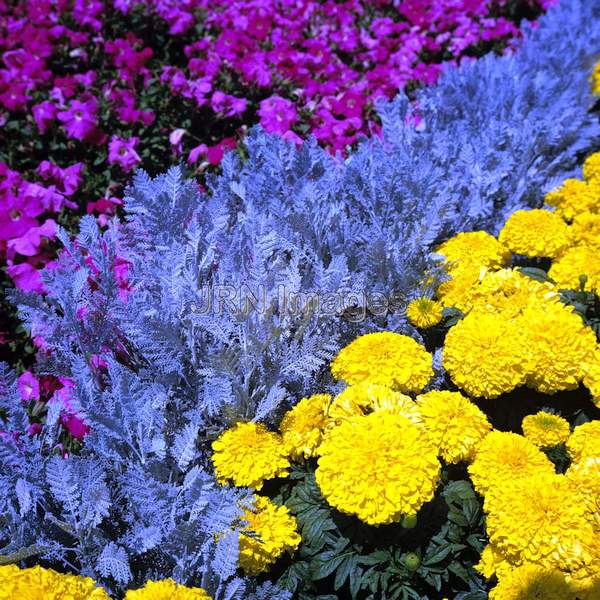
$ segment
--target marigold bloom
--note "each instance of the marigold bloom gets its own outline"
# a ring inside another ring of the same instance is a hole
[[[592,248],[597,252],[600,248],[600,214],[587,212],[575,216],[569,230],[570,241],[573,246],[584,246]]]
[[[301,537],[297,531],[296,519],[289,512],[285,506],[279,506],[266,497],[255,496],[254,508],[245,510],[242,518],[247,524],[242,531],[239,540],[239,564],[246,574],[254,576],[267,571],[270,566],[285,552],[293,553],[298,547],[301,541]],[[245,535],[249,532],[253,535]]]
[[[584,162],[583,169],[583,175],[587,182],[600,182],[600,152],[595,152],[587,157]],[[600,67],[600,62],[598,66]]]
[[[576,246],[569,249],[556,260],[553,263],[548,272],[549,277],[555,282],[557,287],[563,289],[579,290],[581,287],[581,277],[585,276],[584,290],[596,293],[600,292],[600,256],[596,249],[585,246]]]
[[[368,524],[377,525],[400,521],[403,515],[415,515],[423,504],[433,499],[440,472],[440,464],[437,458],[437,450],[422,429],[404,417],[384,412],[380,412],[352,418],[333,428],[321,445],[316,480],[323,495],[332,506],[345,513],[355,515]]]
[[[444,256],[449,274],[454,276],[467,269],[484,267],[490,269],[498,269],[504,267],[511,259],[511,255],[508,249],[493,236],[483,231],[459,233],[442,244],[436,249],[437,253]]]
[[[0,600],[33,599],[56,600],[110,600],[108,594],[94,582],[91,578],[59,573],[53,570],[36,566],[29,568],[21,569],[14,565],[0,566]]]
[[[555,472],[554,466],[544,453],[531,442],[522,436],[509,432],[491,431],[478,448],[474,461],[468,466],[468,471],[476,491],[485,496],[492,495],[488,491],[502,493],[502,489],[506,481],[516,481],[540,473],[551,474]]]
[[[535,257],[554,257],[560,254],[569,243],[568,228],[561,216],[556,213],[541,209],[534,209],[530,210],[518,210],[509,217],[499,235],[499,241],[515,253]]]
[[[418,406],[410,397],[383,385],[366,382],[349,386],[336,397],[329,407],[328,414],[334,423],[338,424],[352,417],[368,414],[372,412],[387,412],[403,416],[418,425],[423,424]]]
[[[331,370],[335,378],[344,380],[349,384],[355,384],[367,381],[388,386],[400,392],[420,392],[427,384],[433,375],[432,358],[425,348],[413,339],[401,334],[386,331],[367,334],[359,337],[340,351],[331,364]]]
[[[545,201],[548,205],[554,207],[559,215],[568,221],[572,221],[576,215],[586,212],[597,212],[600,207],[600,199],[598,196],[598,188],[578,179],[569,178],[564,181],[562,185],[546,194]]]
[[[560,568],[561,563],[560,548],[561,541],[568,545],[572,537],[578,534],[589,534],[591,529],[585,518],[586,509],[580,501],[571,482],[562,475],[543,472],[532,472],[528,476],[515,479],[506,478],[502,483],[502,490],[491,497],[486,497],[485,508],[487,513],[486,528],[490,541],[507,560],[516,566],[525,562],[535,563],[547,568]]]
[[[597,347],[595,351],[591,353],[585,365],[584,364],[585,372],[583,383],[589,391],[593,402],[600,408],[600,347]]]
[[[211,597],[206,593],[204,589],[195,587],[188,587],[178,584],[173,579],[165,579],[157,581],[148,581],[142,588],[127,591],[124,600],[211,600]]]
[[[417,403],[428,434],[433,443],[439,448],[440,456],[448,463],[457,463],[464,460],[469,461],[473,459],[478,446],[491,430],[491,426],[485,414],[474,404],[459,392],[441,391],[431,391],[417,397]]]
[[[522,422],[522,428],[524,436],[538,447],[552,447],[566,442],[570,434],[570,427],[568,421],[561,417],[544,411],[540,411],[533,415],[527,415]]]
[[[576,600],[576,594],[572,587],[566,582],[564,574],[557,570],[551,570],[532,564],[525,564],[516,568],[508,570],[500,577],[498,583],[490,592],[489,600]]]
[[[578,462],[590,458],[596,458],[600,457],[600,420],[595,420],[583,424],[576,427],[567,441],[567,449],[573,462]]]
[[[443,304],[426,297],[422,297],[414,300],[409,304],[406,311],[408,319],[414,326],[421,328],[427,328],[437,325],[442,319]]]
[[[583,458],[571,465],[566,472],[565,476],[573,485],[586,509],[586,518],[600,534],[600,455],[596,455],[588,458]]]
[[[519,321],[525,342],[525,346],[528,351],[522,362],[529,362],[529,372],[527,378],[527,385],[543,393],[552,394],[559,391],[577,388],[585,375],[587,364],[596,347],[596,337],[593,331],[585,325],[580,316],[573,312],[572,308],[562,304],[555,304],[543,306],[533,306],[526,309]]]
[[[307,458],[315,455],[322,439],[323,433],[330,421],[326,413],[332,397],[328,394],[318,394],[302,399],[284,415],[280,425],[280,429],[286,449],[290,456],[295,459],[302,457]]]
[[[288,472],[289,462],[283,440],[279,434],[268,431],[263,423],[240,423],[222,433],[220,437],[211,444],[214,452],[212,458],[219,483],[232,481],[235,486],[261,489],[265,479],[287,476]]]
[[[471,396],[476,397],[495,398],[525,383],[527,372],[527,366],[522,359],[525,353],[520,326],[516,320],[506,318],[501,314],[471,313],[451,328],[446,336],[443,354],[443,365],[455,384]]]
[[[512,569],[511,566],[493,544],[488,543],[483,550],[479,562],[474,568],[487,579],[491,579],[495,575],[499,576],[503,571]]]

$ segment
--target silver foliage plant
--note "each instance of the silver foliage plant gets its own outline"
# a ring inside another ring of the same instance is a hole
[[[249,138],[246,161],[231,153],[224,159],[222,175],[210,179],[205,194],[178,167],[153,179],[141,171],[136,177],[125,201],[126,223],[113,222],[101,233],[92,217],[83,217],[76,241],[61,233],[64,249],[56,266],[43,274],[49,293],[44,297],[14,293],[22,319],[44,343],[39,372],[72,378],[74,385],[72,404],[92,428],[80,453],[64,459],[57,447],[60,407],[49,407],[42,434],[26,436],[28,416],[17,392],[14,373],[2,369],[0,396],[0,552],[3,561],[39,560],[96,578],[117,594],[150,578],[173,577],[179,581],[202,586],[217,599],[287,598],[286,592],[241,577],[237,565],[238,537],[233,531],[250,492],[217,485],[210,463],[210,443],[225,427],[243,418],[277,423],[283,410],[304,395],[331,387],[326,365],[339,347],[363,331],[384,328],[411,332],[402,314],[403,303],[420,293],[424,273],[438,274],[430,254],[436,243],[459,231],[482,227],[494,233],[515,208],[541,205],[545,190],[573,171],[582,152],[590,149],[600,133],[587,81],[600,40],[600,3],[572,0],[551,11],[512,57],[489,57],[446,74],[438,86],[420,93],[415,110],[402,96],[381,108],[383,138],[365,141],[346,160],[334,159],[310,142],[299,148],[254,129]],[[309,292],[352,300],[330,311],[309,302]],[[128,290],[123,292],[114,268],[117,256],[128,261]],[[298,299],[297,311],[283,308],[281,292]],[[387,300],[384,311],[368,304],[371,297]],[[218,293],[218,306],[207,304],[209,291]],[[234,295],[244,289],[250,305]],[[414,110],[422,121],[415,128]]]

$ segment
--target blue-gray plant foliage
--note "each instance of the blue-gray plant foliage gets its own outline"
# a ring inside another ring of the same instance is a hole
[[[588,112],[592,103],[588,79],[600,43],[599,2],[572,0],[551,11],[514,56],[489,57],[446,74],[438,85],[418,94],[419,127],[412,125],[414,110],[403,96],[381,107],[383,138],[365,141],[345,160],[332,158],[311,142],[299,147],[252,130],[245,162],[233,153],[224,158],[222,175],[209,179],[209,193],[201,193],[178,167],[153,179],[139,172],[125,202],[126,224],[112,223],[101,233],[92,217],[84,217],[76,243],[61,233],[64,248],[57,266],[43,274],[49,293],[44,297],[15,294],[22,318],[48,348],[40,370],[74,380],[72,405],[86,417],[91,429],[81,453],[64,460],[57,451],[59,409],[50,407],[43,433],[26,437],[27,419],[11,371],[1,372],[0,408],[6,416],[0,443],[0,551],[6,560],[42,559],[97,578],[115,591],[143,583],[148,578],[167,577],[204,586],[216,598],[286,598],[284,591],[254,585],[236,572],[238,536],[224,534],[235,526],[250,492],[216,485],[210,462],[210,441],[227,425],[246,418],[276,423],[283,409],[304,395],[330,387],[325,365],[340,346],[362,331],[385,328],[410,332],[398,301],[384,312],[365,306],[364,292],[407,300],[420,293],[424,272],[437,273],[431,252],[436,243],[458,231],[480,228],[495,232],[515,208],[542,205],[544,191],[574,171],[579,155],[592,147],[600,132],[596,117]],[[281,292],[288,295],[331,292],[354,301],[330,311],[301,301],[305,311],[284,310]],[[259,307],[225,302],[206,311],[208,290],[247,290],[257,295]],[[129,292],[121,294],[114,267],[117,255],[129,261]]]

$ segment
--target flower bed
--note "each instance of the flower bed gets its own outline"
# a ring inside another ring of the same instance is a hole
[[[598,7],[576,0],[552,9],[511,56],[489,56],[444,74],[435,86],[416,92],[417,109],[403,96],[380,108],[382,135],[362,142],[343,159],[312,143],[301,144],[252,129],[245,140],[243,160],[236,152],[224,156],[221,175],[208,175],[203,191],[177,167],[154,179],[139,171],[122,204],[123,220],[83,217],[76,238],[59,231],[63,250],[39,276],[46,294],[9,293],[38,348],[36,370],[18,375],[3,366],[0,382],[0,595],[71,593],[76,598],[229,598],[260,599],[399,598],[512,599],[534,597],[592,600],[600,593],[598,404],[599,398],[598,216],[600,212],[599,127],[593,92],[597,91]],[[185,26],[185,9],[170,25]]]

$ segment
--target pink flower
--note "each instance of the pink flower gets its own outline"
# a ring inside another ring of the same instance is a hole
[[[183,137],[186,132],[185,129],[178,128],[172,131],[169,137],[169,141],[175,155],[180,155],[182,151],[182,141]]]
[[[109,145],[109,149],[108,160],[109,164],[118,164],[126,174],[127,173],[134,169],[141,161],[140,156],[136,152],[135,148],[139,140],[136,136],[128,139],[122,139],[115,135],[113,135]]]
[[[81,182],[84,163],[80,162],[64,169],[49,161],[45,160],[38,165],[37,172],[44,180],[48,180],[57,185],[63,194],[69,196],[76,192]]]
[[[39,381],[32,372],[28,370],[18,377],[17,383],[20,394],[23,401],[28,402],[31,400],[38,400],[40,397],[40,392]]]
[[[82,141],[98,141],[97,117],[98,105],[95,98],[91,97],[85,101],[73,100],[70,106],[67,110],[58,113],[58,119],[62,122],[68,137]]]
[[[24,256],[34,256],[40,252],[42,244],[47,241],[55,238],[57,230],[56,222],[52,219],[47,219],[42,226],[30,228],[23,236],[9,240],[7,245],[9,250]]]
[[[267,132],[282,134],[289,130],[299,119],[294,105],[291,101],[278,96],[273,96],[261,101],[258,113],[260,117],[260,123]]]
[[[54,104],[48,101],[44,101],[44,102],[37,104],[32,107],[32,113],[37,126],[42,134],[46,131],[55,120],[57,115],[58,110]]]
[[[232,117],[241,115],[246,110],[247,100],[243,98],[237,98],[234,96],[228,95],[221,91],[217,90],[213,94],[211,98],[211,105],[213,110],[220,115],[227,117]]]
[[[39,271],[32,265],[26,262],[15,265],[13,264],[9,264],[6,270],[13,281],[16,287],[22,290],[38,293],[43,293],[47,292],[41,280]]]

